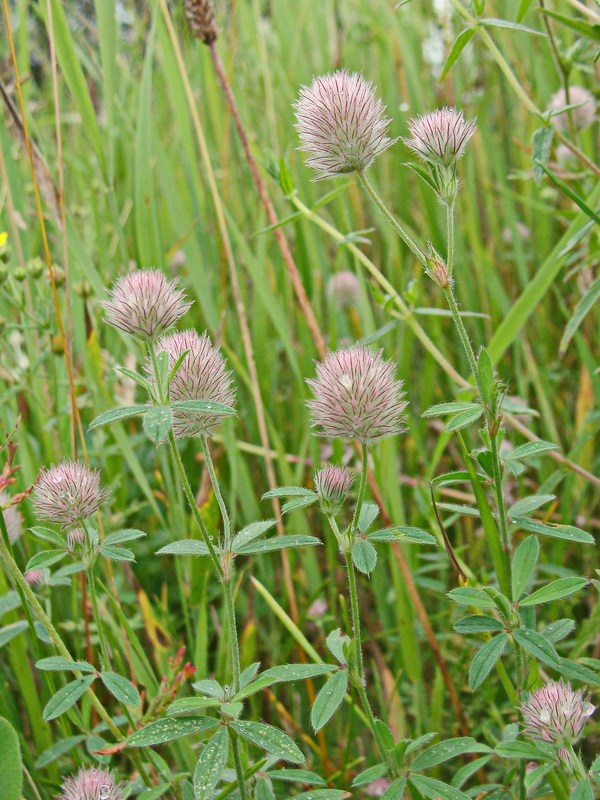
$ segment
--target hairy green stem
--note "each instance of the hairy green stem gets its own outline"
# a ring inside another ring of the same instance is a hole
[[[214,464],[206,436],[201,436],[201,442],[202,450],[213,489],[220,511],[223,522],[224,530],[224,550],[229,552],[231,541],[231,524],[228,510],[224,501],[218,480],[216,474]]]
[[[547,775],[548,781],[554,793],[555,800],[568,800],[569,796],[569,790],[565,788],[561,779],[557,773],[556,769],[552,769]]]
[[[229,632],[233,678],[233,693],[236,695],[240,688],[240,675],[241,671],[240,662],[240,657],[236,618],[233,591],[232,575],[231,572],[223,583],[226,604]]]
[[[500,533],[503,548],[508,553],[510,550],[510,545],[508,533],[508,527],[507,514],[502,485],[502,468],[500,460],[498,444],[498,435],[490,433],[490,443],[492,458],[492,475],[499,523]]]
[[[426,264],[426,258],[425,254],[403,227],[399,223],[385,205],[380,197],[368,180],[364,172],[360,170],[357,173],[358,178],[364,188],[396,232],[421,263],[424,267]]]
[[[242,763],[239,745],[237,735],[233,734],[230,738],[234,762],[240,796],[240,800],[247,800],[247,795],[245,781],[245,775]]]
[[[462,344],[469,363],[469,366],[474,377],[477,381],[477,364],[473,348],[468,334],[461,317],[452,287],[451,286],[443,290]]]
[[[95,579],[92,566],[87,566],[86,571],[88,586],[97,633],[100,645],[101,665],[103,671],[110,671],[110,659],[107,646],[104,628],[99,611],[96,588],[95,583]]]

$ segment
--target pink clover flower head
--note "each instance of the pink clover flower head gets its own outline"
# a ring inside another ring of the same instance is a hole
[[[333,465],[326,465],[315,473],[314,480],[315,490],[319,498],[321,507],[325,513],[336,514],[340,511],[354,483],[355,477],[351,472],[344,467]]]
[[[89,469],[80,462],[66,460],[58,464],[44,470],[39,478],[32,497],[36,514],[42,519],[57,523],[65,527],[87,518],[95,513],[107,499],[110,493],[100,488],[100,475],[98,471]]]
[[[180,356],[188,351],[170,386],[170,402],[199,400],[233,406],[235,402],[235,393],[231,380],[231,373],[226,370],[226,363],[219,349],[213,346],[205,331],[201,336],[192,329],[163,336],[156,345],[156,352],[167,352],[169,359],[169,370],[171,370]],[[176,438],[184,438],[198,436],[211,436],[226,415],[217,411],[213,413],[202,413],[173,409],[173,432]],[[148,364],[146,368],[151,381],[155,381],[152,365]]]
[[[46,577],[44,569],[31,569],[24,572],[24,577],[28,584],[33,587],[42,587],[45,583],[45,577]]]
[[[477,130],[476,120],[465,121],[462,111],[458,111],[452,108],[446,107],[409,120],[408,125],[411,138],[402,138],[403,142],[422,160],[438,167],[447,168],[452,166],[464,154],[467,144]]]
[[[385,108],[381,100],[377,99],[372,85],[360,74],[342,70],[314,78],[310,87],[302,86],[295,107],[301,150],[308,153],[307,164],[318,172],[316,180],[367,169],[379,154],[383,152],[397,140],[389,138],[387,134],[391,120],[385,116]]]
[[[569,683],[565,684],[562,679],[557,682],[553,681],[529,694],[527,699],[520,707],[525,723],[524,733],[532,739],[542,741],[562,748],[571,746],[579,737],[588,719],[595,711],[595,707],[587,701],[584,689],[574,690]]]
[[[383,797],[387,790],[391,784],[391,780],[384,778],[379,778],[367,785],[366,790],[367,796],[372,797]]]
[[[125,800],[125,782],[117,783],[111,771],[105,768],[97,767],[89,769],[81,768],[75,776],[69,777],[62,784],[62,794],[58,796],[56,800]]]
[[[556,111],[567,106],[577,105],[577,107],[551,117],[550,121],[559,132],[569,131],[569,112],[572,116],[574,127],[579,130],[590,126],[596,119],[596,101],[593,95],[584,87],[577,85],[569,86],[569,94],[568,101],[564,87],[560,89],[552,96],[548,109],[550,111]]]
[[[353,272],[344,270],[332,275],[327,284],[327,293],[328,299],[340,309],[357,305],[360,297],[360,287],[359,282],[356,276]]]
[[[148,341],[154,340],[171,328],[179,318],[183,316],[192,304],[186,301],[184,292],[175,288],[180,279],[176,278],[169,282],[160,270],[134,270],[117,280],[111,289],[109,300],[103,303],[106,321],[113,326],[138,338]]]
[[[6,526],[10,543],[13,544],[20,538],[23,532],[23,520],[21,512],[16,505],[3,508],[1,512]],[[0,494],[0,507],[10,503],[12,499],[8,493],[2,491]]]
[[[314,394],[314,398],[307,403],[312,415],[312,427],[316,429],[316,435],[325,437],[355,439],[366,444],[403,431],[403,412],[407,404],[403,401],[402,382],[395,379],[395,364],[382,358],[381,351],[376,353],[362,345],[355,345],[350,348],[329,352],[323,361],[317,364],[317,378],[306,380]]]

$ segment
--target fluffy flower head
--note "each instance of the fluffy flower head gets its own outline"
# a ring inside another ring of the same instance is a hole
[[[571,746],[578,738],[589,717],[594,713],[595,707],[587,701],[584,690],[573,690],[570,684],[552,681],[529,695],[526,701],[520,707],[525,723],[525,733],[531,738],[561,747]]]
[[[10,506],[1,510],[7,530],[10,543],[13,544],[19,539],[23,532],[23,519],[20,511],[17,506]],[[10,502],[11,498],[6,492],[2,491],[0,494],[0,507]]]
[[[395,364],[382,358],[381,351],[377,353],[360,344],[346,349],[329,352],[323,361],[317,364],[317,378],[306,380],[314,394],[314,399],[308,401],[313,426],[319,436],[354,439],[364,443],[368,443],[403,431],[403,412],[407,404],[402,401],[402,382],[395,379]]]
[[[105,501],[109,493],[100,488],[100,475],[98,471],[90,470],[82,463],[66,460],[43,471],[39,478],[32,497],[36,514],[42,519],[60,524],[64,527],[71,525],[94,514]]]
[[[191,302],[186,302],[183,291],[176,289],[178,277],[169,282],[160,270],[134,270],[116,281],[110,291],[110,298],[104,304],[106,322],[133,336],[146,340],[153,340],[168,330],[191,306]]]
[[[327,294],[330,301],[334,303],[339,309],[357,305],[360,297],[360,288],[358,280],[356,276],[353,272],[344,270],[332,275],[327,284]]]
[[[297,121],[296,125],[300,138],[300,149],[308,153],[307,164],[318,172],[317,180],[365,169],[372,163],[376,156],[383,152],[397,140],[387,137],[390,121],[385,115],[385,109],[381,100],[377,99],[371,83],[365,80],[361,74],[342,70],[314,78],[310,87],[302,86],[295,108]]]
[[[110,770],[103,768],[93,768],[89,769],[81,768],[76,776],[67,778],[62,785],[62,794],[58,796],[57,800],[125,800],[125,783],[117,783]]]
[[[191,30],[193,35],[208,45],[212,44],[216,39],[218,35],[218,31],[215,20],[215,14],[212,0],[184,0],[184,10]]]
[[[332,465],[326,465],[316,473],[314,478],[315,490],[318,495],[322,509],[326,513],[336,514],[341,508],[354,483],[354,476],[344,467]]]
[[[403,138],[404,143],[422,160],[439,167],[451,167],[464,153],[467,144],[476,131],[476,120],[466,121],[462,112],[451,108],[442,108],[408,121],[408,126],[412,138]]]
[[[594,96],[584,87],[577,85],[569,86],[569,97],[567,102],[565,89],[561,88],[552,96],[548,110],[555,111],[568,106],[575,105],[579,106],[570,110],[576,130],[588,127],[594,122],[596,114],[596,102]],[[567,131],[569,127],[569,112],[566,111],[551,117],[552,124],[561,132]]]
[[[172,402],[198,400],[213,402],[229,406],[235,404],[235,392],[231,383],[230,373],[226,369],[225,361],[219,349],[213,346],[206,332],[201,336],[193,329],[168,335],[161,338],[156,345],[156,352],[167,352],[169,359],[169,370],[171,370],[181,355],[188,351],[170,386],[170,398]],[[211,436],[225,417],[223,413],[201,413],[174,409],[173,414],[173,432],[176,438],[183,438],[197,436]],[[151,380],[155,380],[152,365],[148,363],[147,371]]]

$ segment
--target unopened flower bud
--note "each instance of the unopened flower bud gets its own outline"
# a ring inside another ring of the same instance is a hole
[[[40,278],[44,272],[45,268],[44,263],[41,258],[36,256],[28,261],[28,270],[31,277],[36,280]]]
[[[30,586],[36,587],[40,587],[44,585],[45,581],[44,569],[32,569],[28,570],[24,573],[24,578]]]
[[[445,290],[451,287],[451,279],[445,262],[440,254],[429,244],[429,253],[426,257],[426,271],[430,278],[441,288]]]
[[[22,267],[18,267],[11,273],[14,279],[19,282],[23,282],[27,277],[27,271]]]
[[[316,473],[314,478],[315,490],[319,498],[320,504],[324,513],[335,515],[340,511],[354,483],[354,476],[346,468],[333,465],[326,465]]]
[[[444,168],[453,166],[457,160],[463,156],[467,144],[476,131],[476,120],[466,122],[462,113],[452,108],[443,108],[418,117],[407,122],[412,138],[403,138],[404,143],[422,160],[436,166]]]
[[[56,265],[52,265],[52,273],[55,285],[58,286],[62,286],[65,281],[65,272],[61,267]]]

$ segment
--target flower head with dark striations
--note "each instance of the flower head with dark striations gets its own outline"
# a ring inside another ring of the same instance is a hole
[[[573,690],[571,685],[560,680],[559,682],[552,681],[539,689],[530,693],[527,699],[520,707],[525,723],[525,732],[530,738],[552,744],[558,747],[570,747],[578,738],[589,717],[594,713],[595,707],[587,701],[584,690]]]
[[[477,129],[476,120],[466,122],[462,113],[452,108],[442,108],[410,120],[408,124],[411,137],[402,139],[405,144],[422,160],[438,167],[447,168],[452,166],[463,155],[467,144]]]
[[[596,119],[596,101],[593,95],[584,87],[577,85],[569,86],[569,95],[568,99],[564,88],[559,89],[552,97],[547,111],[557,111],[568,106],[577,106],[576,108],[553,115],[549,120],[559,132],[566,132],[569,128],[569,112],[573,121],[574,127],[579,130],[589,127]]]
[[[173,368],[179,357],[188,351],[170,385],[170,398],[172,402],[198,400],[217,403],[231,407],[235,402],[235,394],[225,362],[220,350],[212,345],[206,332],[201,336],[194,330],[187,330],[162,337],[156,345],[156,352],[167,352],[169,359],[169,371]],[[183,438],[197,436],[211,436],[226,415],[218,412],[212,413],[202,413],[173,409],[173,432],[176,438]],[[151,381],[155,381],[154,371],[150,362],[146,368]]]
[[[111,771],[105,768],[81,768],[75,777],[67,777],[62,786],[62,794],[58,796],[56,800],[124,800],[126,793],[126,786],[125,782],[117,783]]]
[[[0,505],[1,511],[8,534],[9,541],[12,545],[19,539],[23,532],[23,520],[21,512],[16,505],[7,505],[12,500],[8,493],[2,491],[0,494]],[[2,506],[8,506],[3,509]]]
[[[308,401],[313,427],[319,436],[354,439],[366,444],[403,431],[403,412],[407,403],[402,401],[402,382],[395,379],[395,364],[382,358],[381,351],[376,353],[361,345],[356,345],[349,348],[328,353],[323,361],[317,364],[317,378],[306,380],[314,394],[314,399]]]
[[[57,523],[65,527],[87,518],[96,512],[109,496],[108,492],[100,489],[100,472],[88,469],[83,463],[66,460],[43,471],[38,480],[32,497],[36,514],[42,519]]]
[[[309,154],[307,164],[318,172],[317,180],[366,169],[379,154],[383,152],[397,140],[387,137],[390,120],[385,115],[385,109],[382,101],[376,98],[372,85],[360,74],[343,70],[314,78],[311,87],[301,86],[299,98],[295,106],[298,130],[301,144],[299,149]]]
[[[175,288],[178,281],[177,277],[169,282],[160,270],[152,270],[142,271],[134,270],[116,281],[110,291],[110,299],[103,303],[106,321],[115,327],[145,341],[152,341],[167,331],[193,305],[186,301],[184,292]]]
[[[343,467],[334,465],[326,465],[316,472],[314,479],[315,490],[319,498],[321,507],[326,514],[337,514],[340,510],[353,485],[355,477],[350,471]]]

